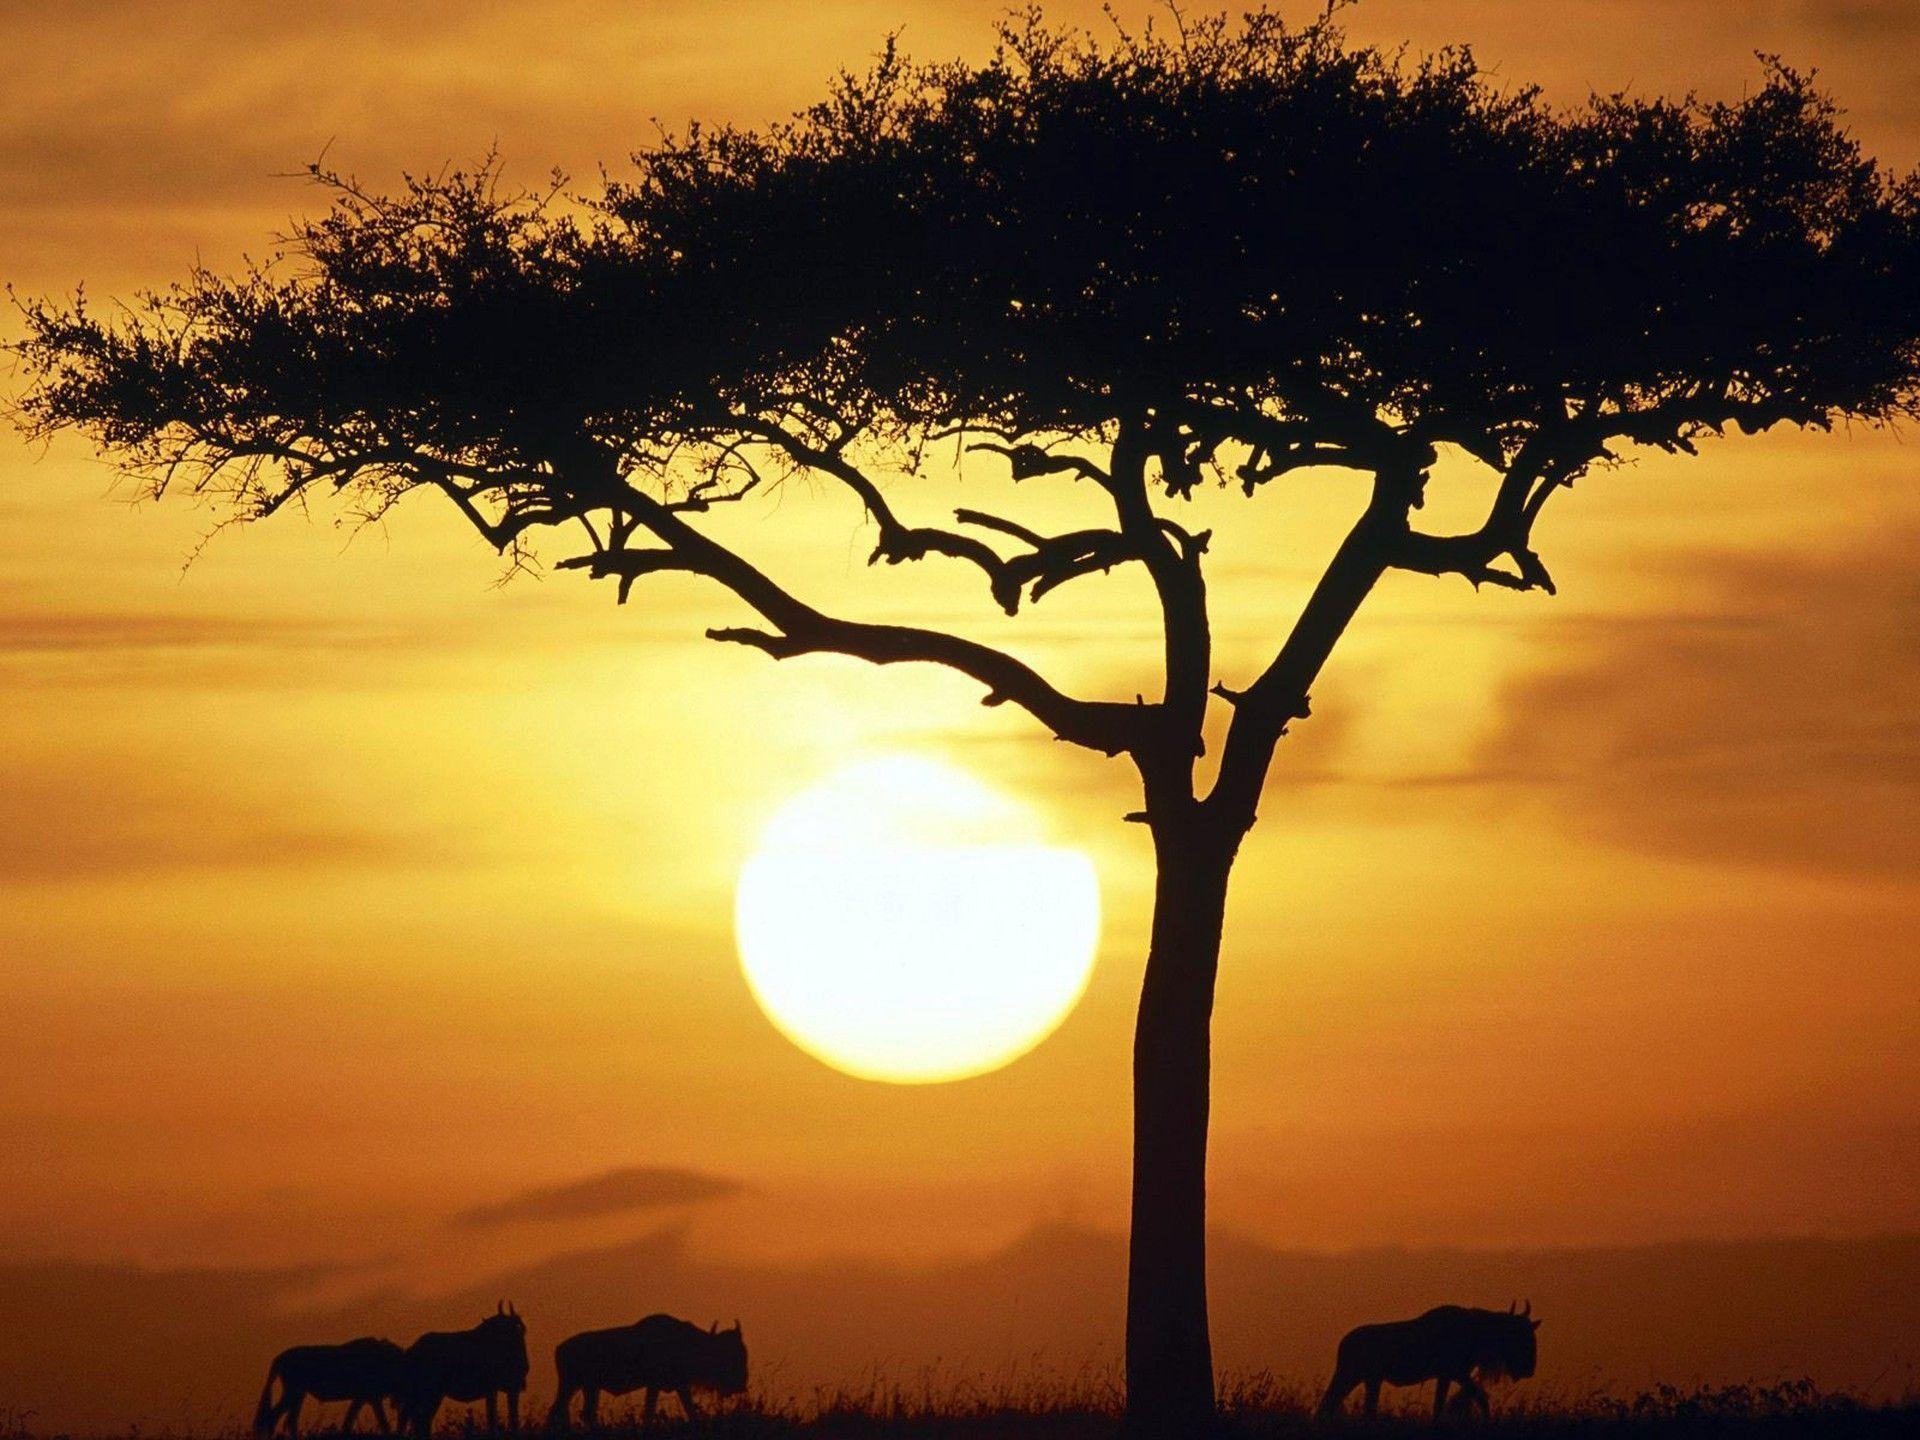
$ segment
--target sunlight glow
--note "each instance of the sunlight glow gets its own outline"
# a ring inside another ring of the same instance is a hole
[[[793,799],[769,822],[740,876],[736,897],[736,933],[748,985],[773,1024],[803,1050],[847,1074],[898,1083],[949,1081],[998,1069],[1040,1044],[1075,1007],[1091,976],[1100,929],[1099,884],[1090,860],[1078,851],[1045,844],[1034,813],[949,764],[901,755],[852,765]]]

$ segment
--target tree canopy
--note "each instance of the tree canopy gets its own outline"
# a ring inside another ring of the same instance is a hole
[[[758,609],[773,631],[722,631],[780,654],[809,648],[956,664],[1071,739],[1110,751],[1137,749],[1154,716],[1060,697],[1018,662],[954,638],[829,621],[691,527],[688,517],[802,467],[846,483],[877,526],[876,561],[944,557],[977,566],[1008,613],[1084,573],[1144,563],[1169,610],[1168,717],[1191,729],[1208,702],[1199,536],[1153,504],[1219,482],[1247,492],[1311,466],[1349,466],[1377,477],[1368,547],[1382,566],[1551,590],[1530,533],[1545,499],[1626,442],[1685,450],[1710,433],[1911,414],[1920,390],[1920,184],[1869,161],[1810,79],[1773,60],[1738,102],[1605,96],[1568,110],[1489,78],[1465,48],[1416,59],[1351,44],[1332,18],[1297,27],[1266,11],[1099,39],[1049,27],[1036,12],[1009,24],[985,63],[913,64],[892,48],[792,121],[762,129],[692,127],[634,156],[634,172],[585,196],[507,192],[494,165],[412,179],[385,195],[315,167],[332,200],[274,259],[231,279],[206,273],[109,316],[82,302],[28,306],[29,428],[83,427],[167,488],[184,484],[226,495],[245,519],[335,487],[375,514],[414,488],[443,491],[490,542],[516,554],[534,527],[580,523],[588,553],[564,561],[621,583],[663,568],[711,574]],[[1007,457],[1015,477],[1076,476],[1114,492],[1115,525],[1061,536],[967,510],[945,526],[908,523],[878,474],[913,470],[930,439],[957,436]],[[1411,524],[1430,465],[1450,447],[1488,468],[1488,515],[1474,532],[1431,536]]]

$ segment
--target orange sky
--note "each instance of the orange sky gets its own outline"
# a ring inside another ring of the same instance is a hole
[[[356,535],[321,515],[221,535],[181,574],[211,514],[118,503],[108,470],[71,441],[44,452],[0,439],[0,1150],[26,1181],[0,1187],[0,1262],[127,1260],[162,1266],[346,1262],[328,1289],[448,1286],[671,1223],[705,1256],[743,1263],[849,1253],[919,1265],[995,1250],[1043,1223],[1117,1228],[1125,1213],[1128,1050],[1148,872],[1126,773],[1046,740],[950,677],[765,658],[699,638],[730,611],[695,584],[664,580],[627,607],[570,576],[498,585],[499,559],[426,504]],[[1739,440],[1594,476],[1549,508],[1538,539],[1562,591],[1553,600],[1398,574],[1361,615],[1284,750],[1237,878],[1216,1018],[1215,1222],[1271,1247],[1567,1245],[1920,1230],[1920,641],[1920,456],[1897,438],[1866,433]],[[985,49],[995,3],[426,3],[266,7],[178,4],[9,6],[0,93],[0,272],[21,292],[122,293],[255,252],[317,197],[285,176],[318,155],[377,184],[497,145],[513,175],[592,171],[688,115],[760,122],[806,101],[895,27],[922,57]],[[850,759],[897,748],[945,756],[1030,801],[1101,869],[1107,933],[1089,996],[1053,1040],[1001,1073],[949,1086],[895,1088],[841,1077],[794,1050],[756,1011],[731,953],[730,884],[760,825],[791,794]],[[1365,0],[1350,22],[1366,38],[1473,42],[1499,75],[1572,101],[1592,87],[1732,93],[1757,81],[1756,48],[1816,67],[1883,160],[1920,161],[1920,3]],[[734,518],[779,571],[846,612],[937,617],[1005,641],[1089,693],[1139,690],[1154,644],[1139,580],[1089,582],[1015,622],[997,620],[962,577],[927,568],[866,572],[859,514],[832,495],[795,492]],[[1222,675],[1249,675],[1295,610],[1358,493],[1336,478],[1207,500]],[[459,1211],[630,1167],[674,1167],[714,1178],[703,1199],[637,1184],[618,1213],[459,1226]],[[903,508],[935,515],[1005,484],[986,463],[897,490]],[[1475,477],[1442,470],[1438,502],[1471,504]]]

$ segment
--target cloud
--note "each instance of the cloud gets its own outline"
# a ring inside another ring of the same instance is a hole
[[[1704,559],[1692,571],[1717,614],[1632,624],[1592,625],[1558,646],[1574,651],[1570,663],[1517,681],[1501,698],[1501,720],[1466,773],[1450,779],[1531,787],[1547,793],[1561,822],[1635,849],[1826,871],[1910,876],[1920,861],[1920,828],[1913,820],[1920,797],[1920,582],[1909,565],[1914,536],[1825,557],[1733,556]]]
[[[447,663],[491,663],[505,647],[531,655],[587,644],[705,643],[694,622],[714,613],[704,597],[664,596],[638,615],[593,601],[601,597],[568,584],[541,595],[537,582],[522,581],[510,605],[475,600],[459,610],[417,613],[413,619],[344,615],[338,618],[309,618],[272,613],[269,609],[139,614],[81,609],[9,610],[0,594],[0,687],[66,693],[78,687],[175,689],[221,687],[285,690],[331,690],[444,685]]]
[[[532,1189],[500,1201],[476,1206],[454,1216],[453,1224],[471,1227],[490,1227],[520,1222],[583,1219],[639,1210],[708,1203],[743,1193],[746,1187],[734,1179],[676,1167],[625,1167],[569,1183]]]
[[[0,106],[0,239],[101,215],[196,213],[218,242],[263,249],[259,228],[316,203],[283,178],[327,150],[332,161],[390,184],[398,169],[431,170],[451,159],[473,160],[498,141],[522,176],[541,177],[550,164],[615,164],[655,135],[649,117],[765,118],[811,101],[839,63],[859,63],[901,19],[880,3],[809,7],[804,17],[769,13],[774,7],[715,7],[684,0],[652,0],[644,7],[604,0],[533,0],[509,7],[434,0],[400,7],[353,2],[269,8],[226,0],[186,0],[168,7],[164,25],[117,5],[11,6],[9,37],[22,54],[52,59],[16,67]],[[976,31],[984,42],[992,9],[983,5]],[[75,242],[89,250],[95,241],[81,224]],[[923,12],[920,33],[943,17]]]
[[[1801,7],[1812,26],[1849,39],[1868,42],[1910,37],[1920,30],[1920,14],[1908,0],[1810,0]]]
[[[288,814],[283,801],[191,787],[129,767],[76,769],[60,775],[0,763],[0,884],[69,883],[207,869],[275,870],[338,866],[444,865],[472,855],[471,843],[455,835],[411,833],[401,829],[323,817],[306,820]]]
[[[203,647],[262,649],[364,649],[408,644],[424,648],[424,637],[332,623],[234,616],[133,614],[108,612],[68,612],[31,614],[0,614],[0,659],[52,655],[199,649]]]

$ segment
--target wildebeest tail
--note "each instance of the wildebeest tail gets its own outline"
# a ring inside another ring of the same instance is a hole
[[[280,1376],[280,1360],[277,1356],[270,1366],[268,1374],[260,1396],[253,1423],[253,1431],[256,1436],[266,1436],[271,1430],[274,1421],[272,1397],[274,1383]]]

